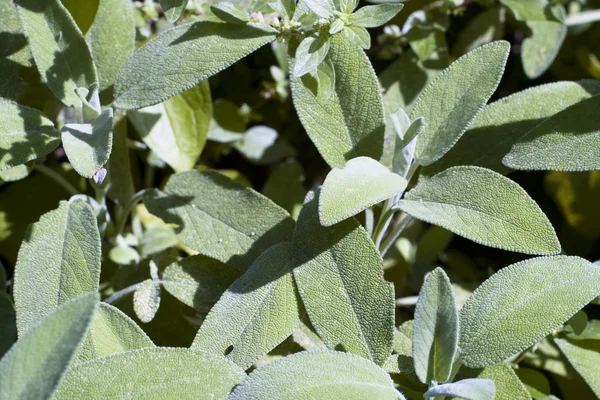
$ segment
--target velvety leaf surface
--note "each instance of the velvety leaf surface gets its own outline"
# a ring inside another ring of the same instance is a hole
[[[463,166],[451,168],[418,185],[406,195],[405,199],[399,202],[399,207],[414,217],[443,227],[455,233],[485,245],[528,254],[558,254],[562,249],[550,222],[539,207],[519,185],[504,176],[484,168]]]
[[[531,396],[511,366],[505,362],[502,362],[485,368],[473,369],[466,367],[462,367],[459,372],[456,379],[476,378],[489,379],[493,381],[495,385],[496,395],[495,400],[531,400]]]
[[[206,353],[179,348],[154,348],[130,351],[105,357],[75,366],[68,371],[53,399],[114,399],[118,398],[154,400],[162,400],[166,398],[210,400],[225,399],[232,388],[243,380],[245,373],[238,367],[224,358]]]
[[[61,304],[85,293],[98,291],[101,257],[101,245],[96,216],[91,207],[83,201],[77,200],[68,202],[61,202],[59,208],[43,215],[40,220],[29,227],[20,250],[15,270],[14,285],[14,293],[18,331],[21,336],[45,316],[51,313]]]
[[[193,348],[225,356],[245,369],[249,368],[258,358],[269,352],[289,336],[300,322],[300,309],[299,300],[292,274],[292,260],[291,243],[286,242],[277,244],[265,251],[245,273],[224,293],[205,319],[191,347]]]
[[[600,365],[600,343],[597,341],[573,342],[563,339],[555,339],[554,341],[569,361],[569,362],[582,377],[596,395],[600,397],[600,372],[597,365]]]
[[[75,93],[75,89],[80,87],[87,88],[98,81],[96,71],[89,48],[80,30],[67,10],[59,0],[49,0],[40,2],[36,0],[20,0],[17,5],[23,29],[27,37],[32,54],[43,80],[57,97],[66,105],[76,107],[81,106],[81,100]]]
[[[146,323],[151,322],[158,311],[160,305],[161,295],[161,290],[160,285],[156,283],[151,279],[147,279],[141,283],[141,284],[135,291],[133,299],[133,304],[134,312],[141,322]]]
[[[150,212],[161,218],[166,222],[178,225],[176,232],[183,244],[203,254],[243,270],[247,269],[262,252],[276,243],[291,239],[294,223],[287,212],[265,197],[239,183],[233,181],[214,171],[202,172],[196,170],[173,175],[169,180],[163,192],[153,191],[144,196],[144,201]]]
[[[352,23],[360,25],[366,28],[371,28],[378,27],[385,24],[397,15],[401,11],[404,6],[403,4],[381,4],[377,5],[365,6],[355,11],[349,18]]]
[[[43,156],[53,151],[60,143],[60,132],[55,128],[53,123],[41,113],[35,109],[19,105],[10,101],[0,99],[0,134],[0,172]]]
[[[122,69],[116,83],[116,94],[115,107],[126,109],[136,109],[162,102],[188,89],[229,66],[238,60],[275,39],[276,31],[268,26],[259,24],[237,24],[201,21],[178,26],[159,35],[134,52]]]
[[[412,120],[422,117],[428,125],[420,134],[416,150],[416,158],[421,165],[427,165],[431,164],[440,158],[456,143],[472,122],[482,110],[498,85],[503,74],[510,47],[509,43],[502,41],[498,41],[478,48],[460,58],[453,63],[432,82],[419,97],[410,115]]]
[[[412,354],[414,361],[415,371],[422,383],[428,384],[433,380],[439,383],[448,382],[458,344],[458,311],[455,304],[455,300],[450,281],[442,269],[438,267],[427,275],[421,288],[416,306],[412,337]]]
[[[321,338],[330,347],[357,354],[374,361],[381,366],[390,355],[393,341],[394,315],[393,289],[389,283],[384,280],[381,257],[365,230],[352,218],[330,227],[321,226],[318,214],[318,197],[312,197],[305,203],[298,219],[293,239],[294,276],[303,302],[312,323]]]
[[[301,400],[317,399],[386,400],[405,399],[402,395],[394,389],[393,381],[385,371],[370,361],[356,355],[340,352],[321,350],[315,350],[298,353],[268,364],[252,372],[234,391],[227,400],[261,399],[266,400],[275,400],[285,398],[291,398]]]
[[[549,334],[597,296],[600,285],[600,269],[587,261],[578,257],[556,256],[536,258],[514,264],[499,271],[481,285],[471,296],[460,311],[460,340],[461,358],[464,364],[470,367],[483,367],[495,364],[529,347]]]
[[[24,335],[20,339],[0,361],[0,386],[2,390],[2,399],[11,400],[46,399],[50,397],[61,380],[79,345],[85,337],[98,305],[99,297],[97,293],[90,293],[66,302],[59,308],[36,324]]]
[[[367,208],[403,192],[408,183],[403,177],[391,172],[377,161],[367,157],[358,157],[347,162],[343,169],[334,168],[328,175],[322,187],[319,202],[319,217],[322,225],[329,226],[355,215]]]
[[[486,400],[495,399],[495,389],[494,382],[489,379],[482,379],[476,378],[474,379],[467,379],[459,381],[453,383],[449,383],[432,387],[424,394],[424,398],[428,398],[440,396],[456,396],[462,399],[469,400]]]
[[[340,168],[350,159],[360,156],[367,156],[379,161],[382,154],[385,125],[382,99],[377,78],[369,60],[364,53],[341,35],[336,35],[331,38],[331,48],[326,58],[333,66],[335,78],[334,90],[327,96],[319,96],[316,81],[309,74],[301,78],[289,78],[295,107],[303,126],[325,160],[330,166]]]

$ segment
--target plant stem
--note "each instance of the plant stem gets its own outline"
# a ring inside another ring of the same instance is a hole
[[[374,225],[374,214],[372,208],[369,208],[365,209],[365,227],[370,237],[372,237]]]
[[[418,296],[407,296],[409,297],[397,298],[395,302],[396,307],[410,307],[416,305],[416,304],[418,300]]]
[[[147,189],[142,189],[133,195],[130,201],[125,207],[122,212],[120,220],[117,227],[116,234],[117,236],[122,234],[125,226],[125,222],[127,221],[129,215],[133,209],[139,202],[142,198]]]
[[[376,226],[372,237],[375,244],[377,248],[379,248],[384,235],[387,230],[396,210],[391,206],[392,202],[390,201],[393,199],[388,199],[384,204],[382,214]]]
[[[566,26],[572,26],[600,21],[600,10],[590,10],[568,16],[565,21]]]
[[[414,218],[407,214],[403,214],[394,228],[381,244],[380,251],[382,258],[386,254],[389,249],[396,241],[402,232]]]
[[[57,183],[64,189],[72,196],[80,194],[80,192],[67,180],[60,174],[52,169],[42,164],[34,164],[32,168],[40,172],[53,180]]]
[[[111,304],[113,303],[122,297],[131,293],[135,292],[144,282],[140,282],[120,290],[116,292],[109,297],[105,300],[104,299],[104,303]],[[169,281],[161,280],[153,280],[153,283],[159,284],[163,284],[168,282]]]

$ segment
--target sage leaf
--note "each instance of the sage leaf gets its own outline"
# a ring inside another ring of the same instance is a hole
[[[88,334],[79,348],[74,363],[80,363],[92,360],[98,358],[130,350],[139,349],[149,347],[154,347],[153,343],[143,330],[130,318],[117,308],[105,303],[101,303],[91,323]]]
[[[211,11],[220,19],[226,22],[239,23],[244,23],[250,20],[248,13],[244,12],[233,3],[225,2],[219,2],[211,6]]]
[[[196,163],[206,143],[209,127],[213,112],[210,89],[207,80],[168,100],[163,103],[128,113],[129,119],[138,132],[142,139],[157,155],[177,172],[191,170]]]
[[[268,364],[252,372],[234,391],[227,400],[259,399],[266,400],[275,400],[285,398],[292,398],[300,400],[306,400],[318,398],[329,399],[395,400],[404,398],[394,387],[393,381],[385,371],[367,359],[351,354],[325,350],[312,350],[298,353]]]
[[[306,75],[302,78],[290,77],[290,83],[295,107],[303,126],[325,160],[332,167],[342,168],[346,161],[359,156],[367,156],[379,161],[382,154],[385,126],[382,99],[376,76],[370,62],[364,53],[341,35],[335,35],[330,39],[331,47],[327,58],[333,65],[335,78],[334,89],[330,95],[325,98],[321,98],[310,89],[311,75]],[[355,82],[362,82],[358,86]]]
[[[600,170],[600,118],[597,111],[600,106],[600,94],[572,105],[553,115],[520,138],[505,156],[503,162],[506,166],[516,169],[539,170],[575,171]]]
[[[357,354],[372,360],[377,364],[382,365],[390,355],[393,343],[394,323],[394,299],[392,286],[383,279],[382,259],[367,233],[354,218],[348,219],[330,227],[321,226],[318,213],[318,195],[309,195],[300,213],[293,238],[294,278],[311,322],[322,339],[330,347]]]
[[[179,19],[185,8],[187,4],[187,0],[160,0],[160,4],[169,22],[174,23]]]
[[[598,371],[598,367],[600,360],[600,347],[597,341],[587,341],[574,343],[566,339],[555,339],[554,341],[569,362],[581,376],[593,391],[596,396],[600,396],[600,374]]]
[[[305,176],[301,165],[296,162],[287,162],[276,165],[263,187],[261,193],[269,198],[289,212],[293,219],[297,219],[305,197],[308,192],[304,185]]]
[[[332,0],[303,0],[303,2],[312,12],[316,14],[322,18],[329,18],[334,12],[337,8]]]
[[[24,32],[27,37],[32,54],[42,79],[56,96],[60,100],[66,105],[72,107],[81,107],[81,101],[74,91],[79,87],[88,88],[98,80],[92,56],[84,37],[71,16],[60,0],[51,0],[40,2],[36,0],[22,0],[17,3],[17,7]]]
[[[100,0],[98,10],[92,26],[85,36],[90,48],[97,71],[101,93],[102,103],[107,104],[112,101],[113,87],[119,71],[135,48],[135,29],[134,10],[132,2],[127,0]]]
[[[543,373],[537,370],[529,368],[524,368],[520,367],[515,371],[517,374],[519,379],[527,389],[533,398],[548,398],[551,392],[550,385],[549,381]]]
[[[485,368],[477,369],[472,369],[464,366],[460,369],[456,379],[476,378],[485,379],[489,379],[493,381],[495,386],[496,394],[495,400],[531,400],[531,396],[526,388],[510,365],[505,362],[502,362]]]
[[[366,28],[374,28],[385,24],[397,15],[405,5],[396,3],[394,4],[381,4],[363,7],[357,10],[352,14],[348,18],[351,23],[359,25]]]
[[[115,116],[113,131],[113,143],[110,160],[107,166],[109,180],[107,196],[122,207],[126,207],[134,195],[134,186],[128,144],[128,134],[127,119],[120,113]]]
[[[293,265],[292,260],[291,243],[286,242],[277,244],[265,251],[245,273],[224,293],[205,319],[191,347],[213,353],[223,355],[246,370],[260,357],[269,352],[289,336],[300,323],[300,312],[297,293],[292,274]]]
[[[218,23],[206,21],[200,21],[193,23],[180,25],[163,33],[135,51],[122,68],[115,86],[116,99],[113,106],[124,109],[136,109],[160,103],[188,89],[220,71],[276,38],[276,31],[264,24],[244,24]]]
[[[45,316],[51,313],[61,304],[85,293],[98,291],[101,259],[101,242],[96,217],[91,207],[83,201],[76,200],[71,202],[61,201],[59,208],[43,215],[40,220],[29,227],[25,240],[20,248],[17,263],[15,267],[14,292],[18,331],[20,337]]]
[[[363,27],[359,25],[350,25],[344,28],[343,32],[348,41],[356,46],[366,50],[370,49],[371,45],[371,38],[369,32]]]
[[[431,387],[423,396],[426,398],[441,396],[455,396],[467,400],[494,400],[496,395],[494,382],[489,379],[473,378],[475,379],[467,379],[451,383],[444,384]]]
[[[456,57],[458,57],[488,43],[498,40],[501,40],[504,36],[504,27],[506,11],[503,7],[496,6],[480,13],[470,20],[468,24],[460,33],[452,49],[452,54]]]
[[[61,381],[79,345],[85,337],[98,305],[99,295],[95,293],[89,293],[66,302],[56,310],[43,318],[24,335],[18,341],[0,361],[0,386],[2,390],[2,398],[8,400],[18,399],[29,400],[50,398]]]
[[[427,275],[420,291],[416,306],[412,337],[412,354],[416,373],[422,383],[428,384],[433,380],[439,383],[448,382],[458,345],[458,311],[456,307],[456,302],[449,279],[442,269],[438,267]]]
[[[113,134],[112,130],[113,120],[113,112],[112,108],[106,108],[92,123],[82,124],[66,124],[61,131],[61,136],[64,149],[71,164],[76,171],[83,177],[90,178],[108,162],[112,150]]]
[[[527,254],[558,254],[562,249],[552,225],[539,207],[519,185],[498,173],[479,167],[462,166],[450,168],[421,183],[407,194],[399,203],[400,208],[414,217],[443,227],[457,234],[484,245]]]
[[[60,134],[52,122],[36,109],[19,105],[10,101],[0,99],[0,133],[0,172],[43,156],[53,151],[60,143]]]
[[[169,293],[187,305],[202,313],[208,313],[226,289],[241,275],[240,271],[221,262],[202,255],[195,255],[176,262],[168,266],[163,273],[162,280],[164,281],[163,286]]]
[[[278,140],[279,136],[277,132],[272,128],[265,126],[254,126],[247,131],[240,140],[233,145],[245,158],[259,165],[266,165],[275,163],[287,157],[295,156],[295,150],[283,139]]]
[[[265,197],[239,183],[233,181],[214,171],[190,171],[173,175],[169,180],[162,193],[157,191],[148,192],[144,197],[144,202],[149,211],[169,223],[177,224],[176,233],[183,244],[201,253],[242,270],[247,269],[262,252],[274,244],[291,239],[294,223],[287,212]]]
[[[329,51],[331,45],[328,37],[322,36],[316,37],[308,37],[302,40],[296,51],[294,69],[294,75],[299,78],[316,70],[317,67],[323,62]]]
[[[443,156],[456,143],[483,108],[496,89],[501,79],[511,46],[505,41],[498,41],[480,47],[461,57],[435,78],[419,97],[411,112],[411,121],[422,116],[428,125],[421,133],[416,148],[416,158],[421,165],[427,165],[431,164]]]
[[[403,177],[391,172],[378,162],[368,157],[358,157],[347,162],[343,169],[335,168],[328,174],[322,187],[319,202],[319,216],[322,226],[330,226],[355,215],[369,207],[402,193],[405,189],[408,183]]]
[[[224,400],[233,387],[242,381],[246,375],[240,368],[222,357],[181,348],[154,348],[129,351],[101,358],[73,367],[66,373],[63,381],[52,400],[73,399],[84,399],[96,400],[112,398],[142,398],[150,400],[158,400],[168,398],[189,398],[192,392],[194,398],[202,400],[217,399]]]
[[[483,283],[470,297],[460,311],[460,333],[459,344],[463,363],[470,367],[483,367],[495,364],[529,347],[550,333],[598,295],[598,288],[600,284],[600,270],[589,262],[578,257],[557,256],[536,258],[514,264],[499,271]]]
[[[514,143],[547,119],[571,106],[600,93],[600,84],[593,80],[583,80],[578,82],[559,82],[541,85],[519,92],[490,104],[481,112],[469,129],[451,150],[443,157],[433,164],[421,170],[421,176],[431,176],[452,166],[461,165],[475,165],[491,169],[504,175],[513,170],[502,163],[504,156],[509,153]]]
[[[339,8],[342,13],[350,14],[357,6],[359,2],[359,0],[340,0],[339,3]]]
[[[89,0],[85,2],[81,2],[77,0],[60,0],[62,4],[67,10],[74,20],[81,31],[84,35],[88,32],[94,21],[99,7],[100,0]]]
[[[134,311],[137,316],[142,322],[147,323],[153,319],[159,309],[161,297],[160,292],[160,285],[156,283],[151,279],[147,279],[141,283],[134,293],[133,304]]]

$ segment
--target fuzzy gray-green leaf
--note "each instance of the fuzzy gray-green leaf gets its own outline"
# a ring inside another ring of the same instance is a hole
[[[566,357],[570,363],[590,387],[595,394],[600,397],[600,372],[597,367],[600,365],[600,346],[598,341],[593,341],[573,342],[566,339],[555,339],[554,341],[561,351]]]
[[[234,391],[227,399],[232,400],[259,399],[264,400],[295,399],[299,400],[326,399],[396,400],[404,400],[404,398],[394,387],[393,381],[384,370],[370,361],[352,354],[325,350],[315,350],[298,353],[268,364],[252,372]]]
[[[378,162],[368,157],[358,157],[347,162],[343,169],[334,168],[328,175],[322,187],[319,202],[319,218],[323,226],[329,226],[355,215],[369,207],[402,193],[405,189],[408,183],[403,177],[390,171]]]
[[[496,394],[494,382],[489,379],[473,378],[431,387],[423,396],[426,398],[431,398],[449,396],[455,396],[467,400],[494,400]]]
[[[169,22],[174,23],[177,21],[185,9],[187,4],[187,0],[160,0],[160,4]]]
[[[471,296],[460,311],[460,335],[459,344],[463,363],[470,367],[483,367],[495,364],[529,347],[546,336],[576,313],[598,295],[600,284],[600,269],[587,261],[578,257],[557,256],[536,258],[514,264],[499,271],[481,285]]]
[[[50,398],[62,379],[79,345],[86,335],[98,305],[99,297],[97,293],[90,293],[68,301],[52,313],[44,318],[24,335],[19,340],[0,361],[0,386],[3,400],[33,400]]]
[[[81,32],[71,16],[60,0],[20,0],[17,5],[23,29],[28,39],[29,45],[38,69],[43,80],[57,97],[67,106],[77,107],[81,106],[81,100],[75,93],[76,89],[80,87],[88,88],[98,81],[96,71],[89,48]]]
[[[289,336],[300,322],[300,305],[292,273],[293,266],[292,262],[291,243],[285,242],[276,245],[265,251],[255,262],[223,295],[205,319],[191,347],[225,356],[245,369],[249,368],[258,358],[269,352]]]
[[[27,331],[45,316],[51,313],[61,304],[84,293],[98,290],[101,258],[101,244],[96,217],[91,207],[83,201],[76,200],[68,202],[61,202],[59,208],[43,215],[39,221],[30,226],[20,250],[15,270],[14,287],[14,294],[19,335],[23,335]]]
[[[385,24],[397,15],[405,5],[396,3],[397,4],[381,4],[362,7],[349,16],[349,20],[351,23],[359,25],[366,28],[374,28]]]
[[[332,348],[341,348],[348,352],[354,353],[370,359],[380,365],[386,361],[392,350],[394,327],[394,303],[392,286],[383,279],[383,269],[381,257],[367,233],[353,217],[330,227],[321,226],[318,213],[318,198],[314,197],[305,203],[299,216],[293,240],[294,277],[304,304],[313,325],[325,343]]]
[[[510,47],[509,43],[502,41],[498,41],[480,47],[468,53],[454,62],[431,83],[420,96],[411,112],[411,121],[422,116],[428,125],[421,133],[416,147],[416,158],[421,165],[427,165],[431,164],[443,156],[456,143],[483,108],[496,89],[503,74]]]
[[[501,362],[485,368],[475,369],[465,367],[461,367],[455,380],[470,378],[484,378],[492,380],[495,384],[496,394],[495,400],[531,400],[531,396],[516,374],[514,369],[506,362]]]
[[[126,109],[136,109],[160,103],[188,89],[224,69],[245,56],[275,39],[276,31],[265,24],[237,24],[201,21],[193,23],[180,25],[159,35],[134,52],[122,69],[116,83],[116,94],[115,107]]]
[[[461,166],[448,169],[421,183],[407,194],[404,200],[400,200],[399,207],[414,217],[443,227],[455,233],[482,244],[489,246],[527,254],[558,254],[562,249],[552,225],[540,208],[519,185],[507,178],[490,170],[478,167]]]

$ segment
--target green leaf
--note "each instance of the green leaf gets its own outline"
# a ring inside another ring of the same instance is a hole
[[[600,269],[579,257],[556,256],[536,258],[514,264],[499,271],[481,285],[471,296],[460,311],[460,335],[459,344],[463,363],[470,367],[483,367],[495,364],[529,347],[553,331],[598,295],[600,284]]]
[[[531,396],[511,366],[504,362],[481,369],[473,369],[463,366],[456,377],[461,379],[470,378],[483,378],[492,380],[495,384],[496,394],[495,400],[531,400]]]
[[[496,89],[501,79],[511,46],[505,41],[498,41],[478,48],[458,59],[432,82],[419,97],[411,112],[411,121],[422,116],[428,125],[421,133],[416,148],[416,158],[421,165],[427,165],[431,164],[443,156],[456,143],[483,108]]]
[[[69,160],[74,169],[82,176],[88,178],[92,178],[96,172],[108,162],[112,150],[113,134],[113,108],[108,108],[91,123],[81,124],[66,124],[62,129],[61,134],[63,146]]]
[[[515,143],[502,161],[508,167],[516,169],[540,170],[577,171],[600,170],[600,134],[598,108],[600,104],[600,94],[573,105],[550,117],[523,136]]]
[[[305,197],[308,192],[304,185],[305,176],[301,165],[296,162],[286,162],[276,166],[262,188],[262,193],[289,212],[293,219],[297,219]]]
[[[496,394],[494,382],[489,379],[474,378],[476,379],[467,379],[451,383],[431,387],[424,395],[424,398],[430,398],[440,396],[455,396],[467,400],[491,400],[495,399]]]
[[[64,380],[52,400],[73,399],[87,399],[92,400],[124,398],[155,400],[170,398],[186,399],[192,397],[199,400],[225,399],[233,387],[242,381],[246,375],[240,368],[222,357],[181,348],[155,348],[129,351],[105,357],[73,367],[65,375]]]
[[[404,178],[390,171],[378,162],[368,157],[358,157],[347,162],[343,169],[334,168],[328,175],[322,187],[319,202],[319,216],[322,226],[330,226],[355,215],[364,210],[378,203],[400,194],[404,191],[408,183]]]
[[[191,347],[225,356],[246,370],[259,358],[272,350],[290,335],[300,322],[300,307],[292,273],[293,266],[292,262],[291,243],[285,242],[276,245],[265,251],[245,273],[224,293],[205,319]]]
[[[295,150],[283,139],[279,139],[279,134],[273,128],[259,125],[251,128],[244,134],[240,141],[236,142],[234,146],[245,158],[259,165],[266,165],[275,163],[287,157],[295,156]]]
[[[343,32],[345,36],[349,41],[351,43],[365,50],[370,49],[371,45],[371,38],[369,32],[363,27],[359,25],[349,25],[344,28]]]
[[[144,197],[144,201],[150,212],[161,218],[166,222],[178,225],[176,232],[183,244],[203,254],[242,270],[247,269],[262,252],[274,244],[291,239],[294,223],[287,212],[262,195],[213,171],[204,172],[190,171],[173,175],[169,180],[162,193],[157,191],[148,192]]]
[[[318,37],[307,37],[301,42],[296,51],[295,57],[294,72],[295,77],[299,78],[314,71],[325,59],[329,51],[331,44],[328,37],[322,35]]]
[[[43,156],[53,151],[60,143],[60,134],[52,122],[36,109],[19,105],[10,101],[0,99],[0,133],[0,172]]]
[[[382,4],[362,7],[349,16],[349,20],[351,23],[359,25],[366,28],[374,28],[385,24],[397,15],[401,11],[404,6],[403,4],[393,3],[389,4]]]
[[[464,29],[460,33],[452,49],[452,54],[456,57],[458,57],[488,43],[498,40],[500,40],[504,37],[505,9],[498,6],[476,14]]]
[[[435,163],[423,169],[421,175],[431,176],[449,167],[457,165],[475,165],[491,169],[504,175],[508,174],[512,170],[501,163],[502,159],[511,149],[512,145],[534,128],[552,116],[569,107],[596,94],[600,94],[600,84],[593,80],[585,80],[577,82],[558,82],[538,86],[519,92],[490,104],[484,109],[458,143],[442,158]]]
[[[516,373],[523,384],[527,389],[532,397],[537,400],[543,400],[547,399],[551,392],[550,384],[548,380],[545,375],[541,372],[537,370],[528,368],[519,367],[519,368],[515,370]]]
[[[60,0],[69,13],[73,18],[84,35],[88,32],[94,21],[98,11],[100,0],[89,0],[85,1],[73,0]]]
[[[552,225],[540,208],[518,184],[499,174],[483,168],[464,166],[450,168],[422,183],[408,193],[399,203],[400,208],[414,217],[443,227],[457,234],[484,245],[527,254],[558,254],[562,249]]]
[[[8,400],[48,399],[53,394],[75,354],[77,348],[84,338],[88,330],[98,305],[99,295],[95,293],[90,293],[66,302],[54,312],[44,318],[24,335],[20,339],[0,361],[0,386],[2,390],[2,398]]]
[[[3,292],[0,292],[0,359],[10,348],[17,339],[16,316],[15,308],[9,296]],[[0,268],[4,268],[0,266]]]
[[[136,315],[142,322],[147,323],[153,319],[159,309],[161,297],[160,290],[160,285],[156,283],[151,279],[147,279],[141,283],[134,293],[133,304],[134,311]]]
[[[392,285],[383,279],[382,259],[367,233],[354,218],[348,219],[330,227],[321,226],[318,213],[318,197],[309,195],[299,216],[293,239],[294,276],[302,299],[311,321],[319,335],[329,347],[339,349],[360,355],[382,365],[390,355],[393,343],[394,323],[394,301]]]
[[[339,3],[339,10],[343,13],[349,14],[358,6],[359,0],[340,0]]]
[[[304,0],[303,2],[311,11],[317,15],[322,18],[329,18],[334,12],[337,8],[332,0]]]
[[[43,215],[39,221],[30,226],[20,249],[15,271],[14,286],[14,294],[19,335],[21,336],[45,316],[51,313],[61,304],[84,293],[98,290],[101,259],[101,244],[96,217],[91,207],[83,201],[76,200],[68,202],[61,202],[59,208]]]
[[[449,279],[442,269],[438,267],[427,275],[419,294],[419,298],[416,305],[412,341],[412,354],[416,373],[422,383],[428,384],[433,380],[439,383],[447,382],[450,378],[452,367],[458,344],[458,312],[455,299]]]
[[[23,29],[28,39],[30,49],[43,80],[57,97],[67,106],[76,107],[81,106],[81,100],[74,92],[79,87],[88,88],[98,81],[96,71],[89,48],[81,32],[65,7],[61,4],[60,0],[49,0],[41,2],[34,0],[20,0],[17,5]]]
[[[134,195],[134,186],[128,144],[128,136],[127,119],[120,113],[115,116],[115,120],[113,128],[113,143],[110,160],[107,167],[108,173],[108,185],[107,196],[122,207],[126,207]]]
[[[393,381],[385,371],[370,361],[356,355],[340,352],[321,350],[314,350],[295,354],[268,364],[252,372],[234,391],[227,400],[259,399],[264,400],[276,400],[284,398],[291,398],[299,400],[324,399],[404,400],[404,398],[394,387]]]
[[[135,51],[122,68],[115,87],[116,94],[115,107],[126,109],[136,109],[162,102],[186,90],[222,70],[264,45],[274,40],[277,32],[272,28],[263,24],[250,23],[245,25],[200,21],[178,26],[163,33]]]
[[[130,318],[117,308],[105,303],[101,303],[93,319],[87,336],[77,352],[76,363],[80,363],[102,357],[126,351],[150,347],[154,347],[153,343],[143,330]]]
[[[248,13],[242,10],[232,3],[226,2],[219,2],[211,6],[211,10],[217,17],[225,22],[242,23],[249,21],[250,17]]]
[[[331,48],[326,60],[330,60],[334,68],[335,83],[333,92],[326,98],[321,98],[310,89],[312,84],[310,75],[306,75],[301,79],[291,77],[290,82],[295,107],[303,126],[325,160],[330,166],[340,168],[350,159],[360,156],[367,156],[379,161],[382,154],[383,138],[385,129],[382,99],[377,79],[369,60],[365,54],[341,35],[336,35],[331,38]]]
[[[162,280],[164,281],[163,286],[169,293],[187,305],[202,313],[208,313],[212,307],[227,288],[241,275],[240,271],[221,262],[202,255],[195,255],[176,262],[168,266],[163,273]]]
[[[138,132],[144,142],[164,161],[168,164],[177,172],[191,170],[195,165],[206,143],[209,127],[213,112],[210,89],[207,80],[163,103],[128,113],[129,119]]]
[[[562,352],[567,358],[569,362],[582,377],[596,395],[600,397],[600,374],[598,370],[598,366],[600,362],[600,344],[596,341],[589,341],[573,343],[565,339],[555,339],[554,341]]]
[[[119,71],[135,48],[135,24],[133,3],[128,0],[100,0],[97,14],[91,27],[86,36],[92,55],[97,70],[103,105],[112,102],[113,87]]]
[[[179,19],[185,8],[187,4],[187,0],[160,0],[160,4],[169,22],[174,23]]]

